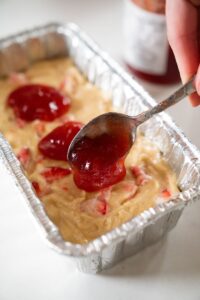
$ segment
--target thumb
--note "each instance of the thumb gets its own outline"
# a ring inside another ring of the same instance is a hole
[[[197,92],[197,93],[200,97],[200,66],[199,66],[197,71],[195,81],[195,85]]]
[[[200,105],[200,67],[199,65],[196,75],[195,80],[195,84],[196,90],[197,92],[193,94],[189,97],[191,102],[192,106],[195,106],[193,107]]]

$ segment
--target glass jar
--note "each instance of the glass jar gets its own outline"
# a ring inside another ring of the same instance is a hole
[[[175,83],[180,81],[180,77],[177,65],[174,56],[167,39],[167,34],[165,14],[165,0],[124,0],[125,7],[124,18],[124,56],[125,62],[130,72],[142,79],[155,83],[168,84]]]

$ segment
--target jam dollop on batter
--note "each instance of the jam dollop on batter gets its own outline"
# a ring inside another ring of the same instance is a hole
[[[62,125],[57,127],[43,138],[39,143],[38,146],[39,151],[46,157],[47,157],[51,159],[67,161],[67,152],[70,144],[75,135],[79,132],[83,125],[82,123],[75,121],[69,121]]]
[[[7,101],[8,105],[13,108],[16,117],[29,122],[37,119],[45,121],[52,121],[65,113],[69,110],[70,104],[70,99],[66,96],[62,95],[58,90],[52,87],[44,85],[38,84],[30,84],[24,85],[19,87],[9,94]]]

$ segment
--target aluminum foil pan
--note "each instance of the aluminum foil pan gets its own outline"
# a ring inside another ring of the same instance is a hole
[[[81,271],[95,273],[112,266],[123,258],[130,256],[156,241],[162,237],[175,226],[185,206],[200,197],[200,153],[189,141],[166,113],[162,113],[142,125],[140,130],[157,144],[166,159],[177,175],[179,186],[182,192],[168,202],[160,204],[145,211],[119,227],[84,245],[74,244],[63,240],[57,227],[51,222],[46,214],[42,204],[33,191],[30,183],[24,175],[19,163],[5,139],[0,134],[0,165],[4,164],[8,171],[8,175],[16,183],[38,222],[49,244],[61,253],[72,257]],[[84,33],[75,25],[50,24],[46,26],[27,31],[7,38],[0,41],[0,77],[7,76],[10,72],[24,70],[32,63],[39,60],[48,58],[68,55],[72,58],[79,69],[87,76],[89,80],[110,95],[114,106],[119,107],[121,111],[131,115],[135,115],[154,105],[155,101],[147,94],[139,84],[135,81],[114,61],[104,52]]]

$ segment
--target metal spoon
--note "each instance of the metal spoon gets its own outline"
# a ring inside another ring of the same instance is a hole
[[[154,115],[163,111],[169,107],[177,103],[184,98],[189,95],[196,91],[194,83],[194,76],[192,79],[182,86],[175,92],[170,96],[152,108],[134,117],[129,116],[121,113],[111,112],[100,115],[92,120],[82,128],[74,138],[71,143],[69,148],[67,156],[69,163],[73,163],[74,158],[76,155],[76,144],[80,145],[82,140],[86,138],[94,139],[104,134],[123,136],[126,136],[129,141],[124,154],[128,153],[133,144],[135,140],[136,136],[137,127],[149,119]]]

